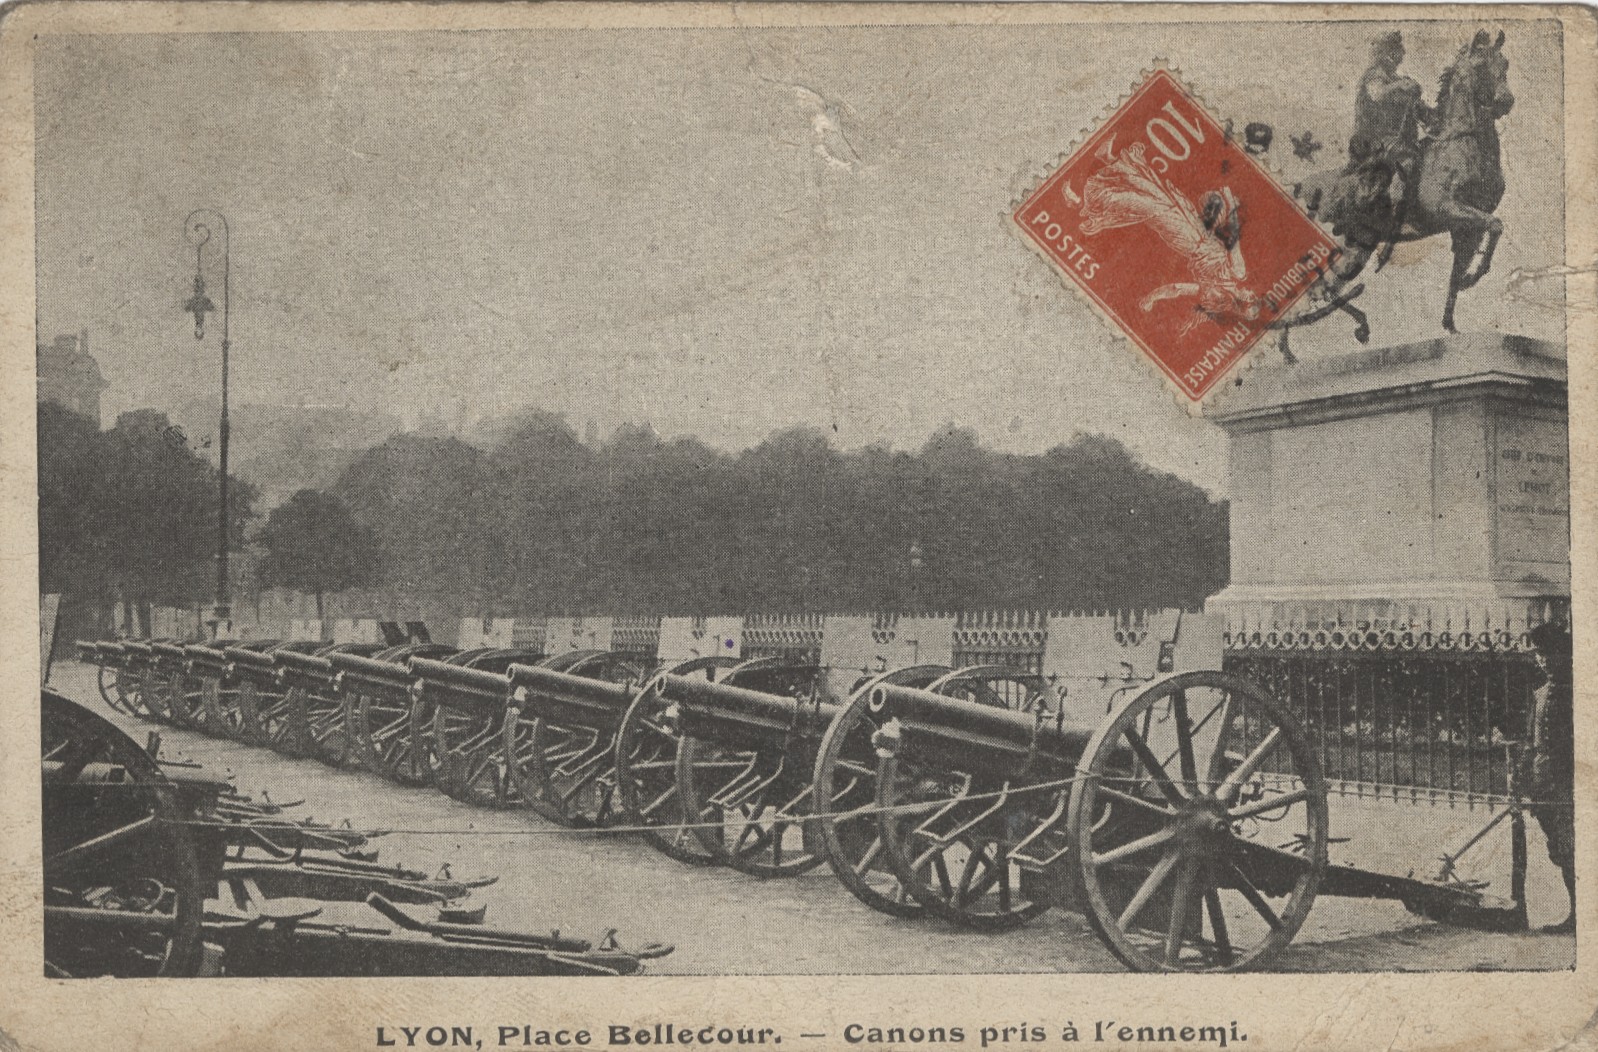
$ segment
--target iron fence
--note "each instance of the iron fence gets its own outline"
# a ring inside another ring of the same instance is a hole
[[[1509,791],[1511,774],[1527,732],[1535,689],[1543,682],[1533,657],[1521,647],[1456,649],[1304,649],[1258,646],[1227,650],[1225,669],[1255,679],[1274,695],[1287,700],[1319,747],[1327,777],[1357,792],[1412,798],[1502,796]]]

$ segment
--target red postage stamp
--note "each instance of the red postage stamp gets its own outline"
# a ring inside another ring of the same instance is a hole
[[[1336,255],[1336,244],[1168,71],[1160,70],[1151,75],[1111,117],[1016,209],[1013,218],[1027,237],[1159,366],[1188,398],[1198,403],[1285,311],[1307,291]]]

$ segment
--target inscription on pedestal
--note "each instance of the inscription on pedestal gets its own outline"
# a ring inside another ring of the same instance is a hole
[[[1497,555],[1500,562],[1565,563],[1569,554],[1569,482],[1565,427],[1560,422],[1531,418],[1504,417],[1498,423],[1495,469],[1495,487],[1497,534]]]

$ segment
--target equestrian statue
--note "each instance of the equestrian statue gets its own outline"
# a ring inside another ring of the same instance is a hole
[[[1505,190],[1496,122],[1510,112],[1515,100],[1507,85],[1508,60],[1503,54],[1504,34],[1480,30],[1442,73],[1435,107],[1425,104],[1420,83],[1398,72],[1406,53],[1400,32],[1392,31],[1373,41],[1371,67],[1361,76],[1356,89],[1354,126],[1345,167],[1306,178],[1294,188],[1310,215],[1329,225],[1343,249],[1313,290],[1306,309],[1272,323],[1281,331],[1281,351],[1291,361],[1288,331],[1340,311],[1355,319],[1355,339],[1365,343],[1371,334],[1367,315],[1353,304],[1365,286],[1353,284],[1374,256],[1376,273],[1386,265],[1396,244],[1447,233],[1452,240],[1453,262],[1442,320],[1443,329],[1455,333],[1454,312],[1458,294],[1475,286],[1488,272],[1504,225],[1494,214]]]

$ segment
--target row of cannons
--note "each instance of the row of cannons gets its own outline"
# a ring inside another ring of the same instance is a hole
[[[530,810],[563,827],[602,828],[637,839],[687,865],[728,867],[761,879],[791,878],[825,866],[862,904],[900,919],[933,918],[978,931],[1014,928],[1054,906],[1080,911],[1120,962],[1143,971],[1212,971],[1261,967],[1294,939],[1318,894],[1395,898],[1440,920],[1489,914],[1479,889],[1368,873],[1328,862],[1328,792],[1316,749],[1291,713],[1256,683],[1211,669],[1184,667],[1194,639],[1219,638],[1200,615],[1179,615],[1164,624],[1167,636],[1124,640],[1159,656],[1152,667],[1067,681],[1005,664],[832,668],[801,657],[701,655],[675,660],[618,650],[572,650],[552,655],[519,648],[303,641],[188,644],[130,641],[79,644],[81,658],[99,665],[103,700],[126,713],[337,765],[358,764],[402,785],[428,785],[482,808]]]

